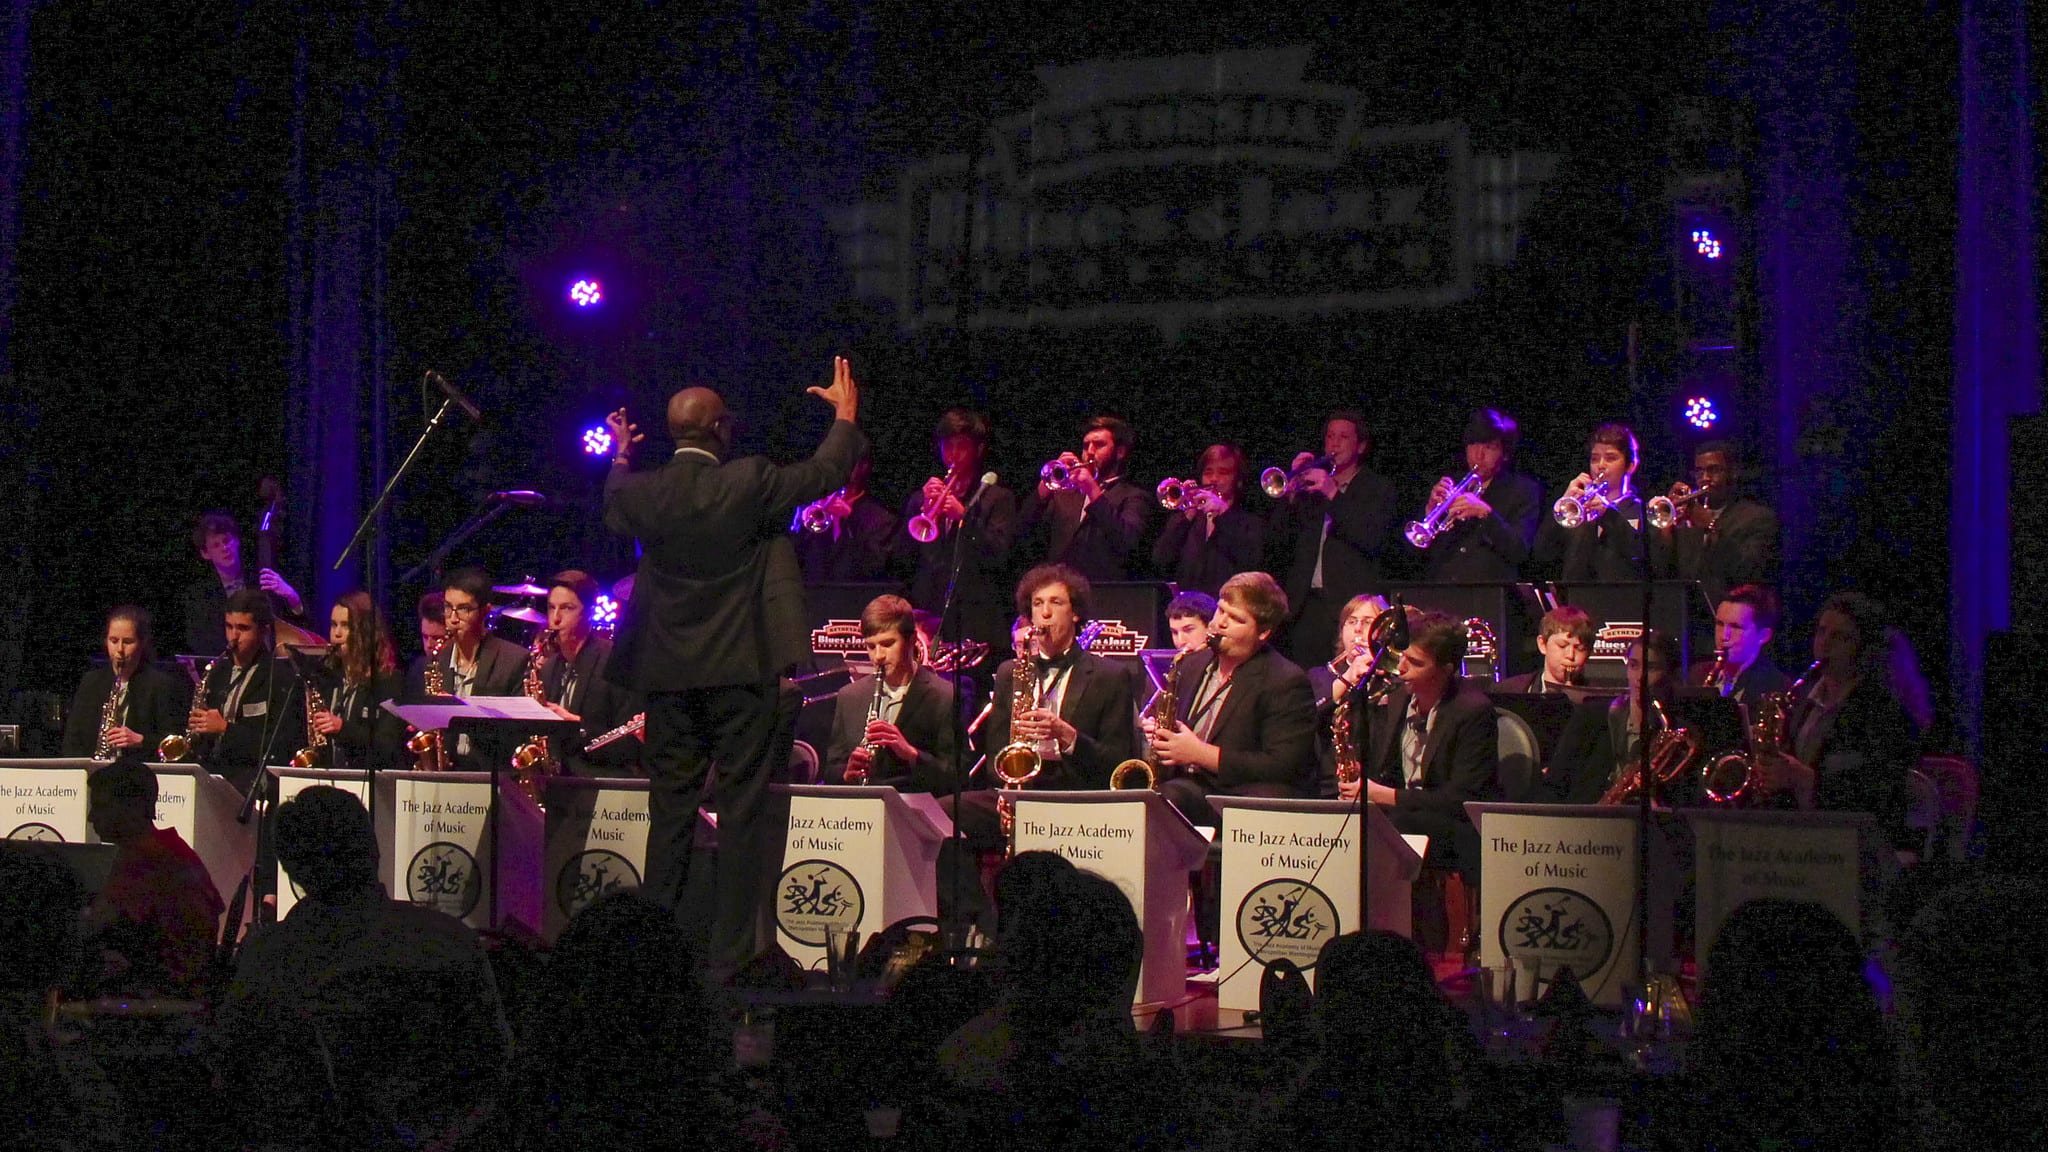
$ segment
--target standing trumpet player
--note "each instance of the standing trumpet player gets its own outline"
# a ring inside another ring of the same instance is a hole
[[[809,520],[800,524],[795,539],[805,586],[831,582],[867,582],[884,580],[898,530],[898,517],[868,491],[872,468],[871,456],[862,454],[843,488],[798,512],[801,521],[809,510]]]
[[[872,600],[861,613],[863,643],[876,673],[857,678],[837,692],[834,719],[822,774],[824,781],[893,786],[900,791],[942,793],[952,790],[954,754],[954,696],[951,684],[919,663],[914,610],[904,598],[888,594]]]
[[[1542,525],[1536,548],[1536,564],[1565,583],[1622,582],[1640,579],[1645,533],[1643,502],[1632,486],[1639,463],[1638,443],[1631,429],[1617,422],[1599,425],[1588,438],[1588,469],[1574,478],[1552,508],[1551,519]]]
[[[184,731],[191,692],[183,677],[167,673],[153,664],[151,617],[145,608],[125,604],[109,611],[103,638],[108,665],[90,669],[79,683],[67,712],[61,753],[68,758],[92,757],[104,747],[108,759],[150,759],[160,739]]]
[[[1066,564],[1091,581],[1119,581],[1132,578],[1134,562],[1143,562],[1137,548],[1149,522],[1153,497],[1127,478],[1126,472],[1135,433],[1130,423],[1116,416],[1099,415],[1087,422],[1080,455],[1066,451],[1042,470],[1034,502],[1025,510],[1025,533],[1043,527],[1044,563]]]
[[[1520,430],[1514,418],[1491,408],[1473,412],[1463,433],[1465,465],[1476,487],[1461,492],[1459,483],[1446,476],[1436,483],[1425,509],[1425,520],[1435,515],[1440,525],[1425,546],[1429,581],[1506,583],[1516,581],[1534,543],[1539,525],[1541,490],[1536,480],[1511,469]]]
[[[1184,487],[1154,547],[1152,560],[1161,575],[1175,582],[1180,589],[1198,591],[1213,597],[1224,581],[1237,572],[1255,570],[1263,565],[1264,524],[1243,508],[1240,502],[1247,458],[1234,444],[1216,443],[1204,450],[1198,462],[1199,487],[1213,498],[1198,499]]]
[[[1732,441],[1708,440],[1694,448],[1692,484],[1676,483],[1664,499],[1671,501],[1672,520],[1659,527],[1657,501],[1652,501],[1651,520],[1660,546],[1656,550],[1669,576],[1697,581],[1710,603],[1718,603],[1729,589],[1740,584],[1775,586],[1779,569],[1779,523],[1774,510],[1743,492],[1741,459]]]
[[[907,529],[895,536],[897,566],[910,587],[909,599],[917,609],[937,615],[944,607],[957,544],[962,561],[952,617],[939,622],[938,636],[951,640],[956,626],[964,638],[989,643],[1002,636],[1007,616],[1006,571],[1017,530],[1017,497],[1002,484],[981,485],[990,428],[984,415],[957,406],[942,413],[934,428],[933,441],[941,470],[905,501],[901,518]],[[922,515],[928,517],[936,534],[928,541],[912,536],[906,527]]]
[[[1291,613],[1287,643],[1296,663],[1309,666],[1326,658],[1337,633],[1340,609],[1356,594],[1383,591],[1382,564],[1395,537],[1395,497],[1392,483],[1367,467],[1373,442],[1363,416],[1349,410],[1330,413],[1323,425],[1323,455],[1331,459],[1330,469],[1307,472],[1305,483],[1291,489],[1276,508],[1269,533],[1274,539],[1292,541],[1292,553],[1284,567],[1275,565],[1273,572],[1286,571],[1284,588]],[[1311,453],[1302,452],[1293,461],[1290,469],[1300,473],[1311,460]]]

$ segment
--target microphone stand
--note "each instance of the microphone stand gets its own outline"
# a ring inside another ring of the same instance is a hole
[[[955,740],[951,798],[952,824],[950,831],[953,847],[947,880],[952,924],[941,924],[942,940],[958,942],[947,946],[956,959],[965,953],[967,933],[960,922],[963,861],[967,846],[960,824],[960,805],[965,786],[967,755],[966,718],[961,706],[963,662],[956,657],[950,673],[955,697],[949,722],[953,725]],[[941,631],[947,630],[950,616],[950,635],[956,654],[961,652],[964,622],[956,612],[958,583],[965,556],[965,541],[971,530],[971,514],[990,484],[978,483],[975,492],[963,509],[961,521],[955,530],[948,582],[941,609]]]
[[[1369,709],[1381,703],[1375,698],[1374,683],[1381,674],[1381,665],[1387,652],[1393,649],[1398,639],[1405,649],[1408,632],[1402,596],[1396,591],[1387,612],[1402,614],[1384,632],[1376,646],[1371,643],[1372,630],[1368,629],[1368,645],[1372,660],[1367,673],[1347,693],[1365,693],[1354,703],[1363,702]],[[1366,798],[1366,781],[1371,777],[1361,756],[1361,778],[1358,798],[1359,834],[1359,931],[1366,931],[1369,924],[1370,893],[1369,876],[1369,802]],[[1367,732],[1370,726],[1368,713]]]
[[[238,824],[248,826],[253,818],[256,822],[258,848],[249,871],[239,879],[233,901],[229,904],[229,922],[219,951],[224,961],[231,962],[236,949],[234,936],[240,931],[241,910],[245,898],[255,900],[254,880],[263,863],[261,848],[269,823],[272,806],[266,803],[260,816],[256,814],[257,803],[267,790],[270,777],[268,765],[276,737],[284,727],[278,719],[287,712],[303,685],[303,673],[295,676],[283,703],[283,709],[275,712],[266,708],[265,737],[256,762],[256,774],[235,818]],[[260,918],[252,905],[249,921],[253,926]],[[272,699],[274,680],[266,688],[266,700]],[[296,661],[287,656],[286,661],[297,671]],[[275,660],[267,648],[264,658]]]

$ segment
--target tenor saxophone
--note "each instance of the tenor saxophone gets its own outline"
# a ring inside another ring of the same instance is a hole
[[[537,733],[515,751],[510,764],[516,785],[538,806],[544,806],[540,778],[553,773],[557,767],[547,735]],[[547,703],[547,694],[541,675],[541,669],[549,655],[560,648],[558,637],[552,629],[542,628],[537,633],[531,647],[525,673],[523,688],[526,695],[542,704]]]
[[[1161,732],[1174,722],[1177,709],[1176,691],[1179,666],[1189,652],[1181,651],[1174,654],[1159,692],[1155,695],[1147,713],[1155,721],[1155,732]],[[1113,767],[1109,780],[1109,787],[1113,790],[1121,789],[1132,774],[1144,773],[1144,788],[1156,790],[1163,773],[1156,749],[1148,748],[1145,756],[1126,759]]]
[[[1034,657],[1045,628],[1034,626],[1016,649],[1012,680],[1011,740],[992,757],[990,762],[1003,787],[997,796],[1001,833],[1007,841],[1012,831],[1014,817],[1013,804],[1002,792],[1019,789],[1042,773],[1044,762],[1035,742],[1015,738],[1015,725],[1023,713],[1038,706],[1039,686]]]

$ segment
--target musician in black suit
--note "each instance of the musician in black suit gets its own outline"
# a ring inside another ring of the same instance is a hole
[[[456,697],[521,695],[528,652],[518,644],[486,632],[490,578],[479,569],[467,567],[453,570],[444,576],[442,591],[446,642],[431,665],[437,669],[445,695]],[[489,771],[493,764],[507,763],[518,739],[507,732],[492,731],[454,737],[444,745],[452,766],[471,771]]]
[[[405,724],[382,706],[383,701],[398,698],[402,685],[392,638],[382,614],[374,608],[366,591],[354,591],[339,597],[331,609],[329,627],[330,653],[318,685],[326,707],[313,712],[312,727],[327,737],[331,751],[325,766],[343,769],[389,770],[404,767]]]
[[[950,640],[957,622],[964,638],[998,646],[1009,614],[1008,561],[1018,533],[1018,501],[1012,490],[1000,484],[982,487],[983,465],[989,437],[988,421],[980,414],[957,406],[942,413],[934,429],[934,444],[944,476],[931,478],[903,504],[902,521],[906,528],[895,537],[897,567],[908,583],[911,603],[921,611],[936,614],[944,606],[956,550],[962,559],[954,605],[955,619],[941,620],[935,635]],[[911,535],[907,527],[929,508],[938,536],[923,543]]]
[[[1538,670],[1504,679],[1490,689],[1496,695],[1528,694],[1533,695],[1565,694],[1575,697],[1581,694],[1582,675],[1597,635],[1596,625],[1583,609],[1569,605],[1558,605],[1545,613],[1539,624],[1539,634],[1536,645],[1543,662]]]
[[[1214,596],[1225,580],[1236,573],[1260,569],[1264,561],[1264,522],[1241,506],[1242,486],[1247,464],[1243,451],[1233,444],[1219,443],[1207,447],[1198,461],[1199,485],[1207,494],[1184,493],[1179,510],[1167,513],[1166,523],[1153,549],[1153,563],[1160,574],[1176,583],[1182,591],[1195,591]]]
[[[1746,707],[1755,705],[1763,695],[1787,691],[1791,683],[1790,677],[1769,658],[1768,649],[1779,620],[1779,601],[1774,592],[1765,586],[1743,585],[1727,590],[1715,608],[1715,644],[1719,658],[1696,662],[1687,672],[1687,686],[1727,697]]]
[[[187,586],[184,596],[186,654],[214,656],[226,650],[221,625],[228,597],[243,588],[258,587],[270,596],[273,617],[298,621],[304,618],[303,601],[299,593],[272,568],[259,568],[252,581],[243,563],[240,532],[235,519],[223,512],[209,512],[200,517],[191,535],[196,552],[209,568],[208,574]]]
[[[1698,581],[1709,602],[1718,602],[1729,588],[1743,584],[1775,586],[1779,571],[1779,524],[1775,511],[1742,491],[1742,461],[1732,441],[1709,439],[1694,448],[1694,486],[1674,484],[1669,495],[1675,500],[1700,490],[1704,492],[1677,509],[1678,520],[1669,529],[1654,530],[1660,546],[1655,550],[1665,573],[1680,579]]]
[[[1325,419],[1322,448],[1330,467],[1305,471],[1276,508],[1269,536],[1293,541],[1292,557],[1286,569],[1285,591],[1292,614],[1288,636],[1289,649],[1298,664],[1309,665],[1324,659],[1335,639],[1340,608],[1357,594],[1383,591],[1382,565],[1394,540],[1395,500],[1392,482],[1365,467],[1371,452],[1371,436],[1362,415],[1342,410]],[[1291,468],[1299,472],[1314,462],[1308,452],[1296,456]]]
[[[1339,795],[1383,805],[1398,831],[1429,836],[1427,862],[1457,867],[1469,885],[1477,886],[1480,860],[1478,835],[1464,808],[1465,802],[1493,799],[1498,792],[1498,729],[1492,701],[1479,686],[1457,675],[1466,642],[1463,625],[1446,616],[1408,608],[1411,645],[1400,654],[1399,684],[1383,703],[1368,709],[1369,723],[1353,726],[1361,738],[1361,784],[1341,788]]]
[[[868,603],[860,618],[864,642],[877,673],[853,680],[837,693],[833,724],[821,776],[825,782],[892,786],[906,792],[946,793],[953,789],[955,722],[952,685],[919,663],[914,608],[902,597],[887,594]]]
[[[1057,459],[1068,467],[1069,482],[1057,491],[1041,477],[1033,503],[1026,509],[1022,530],[1028,534],[1043,528],[1042,554],[1045,563],[1066,564],[1091,581],[1120,581],[1134,578],[1139,544],[1150,518],[1153,497],[1128,478],[1126,471],[1135,434],[1129,422],[1114,416],[1100,415],[1090,420],[1084,432],[1082,453],[1063,452]]]
[[[1512,417],[1493,409],[1482,409],[1472,414],[1463,435],[1466,469],[1480,475],[1479,491],[1459,496],[1445,513],[1445,527],[1434,537],[1427,551],[1427,579],[1440,582],[1515,582],[1534,543],[1540,522],[1541,487],[1534,479],[1511,469],[1520,429]],[[1457,485],[1446,476],[1434,488],[1424,514],[1436,511]]]
[[[1147,717],[1144,722],[1150,746],[1173,776],[1160,784],[1158,791],[1194,824],[1216,828],[1220,818],[1208,801],[1209,796],[1308,797],[1314,793],[1316,764],[1316,705],[1307,675],[1268,643],[1287,615],[1287,598],[1275,580],[1263,571],[1235,574],[1220,588],[1209,648],[1183,659],[1176,680],[1175,723],[1163,732]]]
[[[1368,642],[1372,624],[1388,607],[1386,600],[1375,594],[1361,594],[1346,604],[1341,614],[1338,640],[1330,660],[1306,669],[1317,712],[1317,780],[1315,796],[1330,800],[1338,795],[1332,725],[1336,704],[1371,671],[1372,661]]]
[[[864,453],[856,464],[847,484],[818,503],[827,518],[825,531],[809,531],[800,522],[793,528],[805,586],[834,582],[869,582],[885,580],[899,527],[896,515],[868,491],[872,460]]]
[[[305,705],[297,672],[289,661],[272,658],[274,624],[268,596],[260,589],[243,588],[230,596],[223,614],[227,656],[212,675],[205,698],[194,700],[187,727],[203,738],[196,752],[200,762],[244,792],[260,780],[264,763],[284,763],[305,744]]]
[[[733,419],[718,392],[697,386],[671,396],[666,423],[679,448],[659,471],[634,474],[627,453],[637,436],[623,409],[608,417],[618,447],[605,488],[604,523],[614,534],[637,538],[643,550],[630,602],[623,612],[607,677],[646,700],[647,727],[643,758],[651,783],[646,893],[674,907],[684,892],[705,777],[714,761],[720,766],[711,795],[720,817],[717,910],[710,934],[709,961],[721,967],[743,964],[758,948],[781,835],[767,785],[772,766],[786,761],[795,728],[780,681],[786,669],[809,655],[808,628],[801,577],[788,527],[796,508],[843,485],[867,444],[857,425],[858,391],[846,359],[836,358],[832,386],[807,389],[834,408],[835,421],[810,460],[784,467],[757,456],[730,460]]]
[[[1546,573],[1556,572],[1556,579],[1569,583],[1634,581],[1642,579],[1643,547],[1643,502],[1631,483],[1639,463],[1638,445],[1632,431],[1625,425],[1610,422],[1595,429],[1588,441],[1589,467],[1569,484],[1563,498],[1578,500],[1604,482],[1603,504],[1575,527],[1565,528],[1552,518],[1544,520],[1538,535],[1535,563]]]
[[[552,750],[564,773],[580,776],[636,776],[642,746],[637,739],[618,739],[591,753],[583,749],[589,741],[621,725],[641,709],[634,693],[608,680],[604,673],[614,651],[611,640],[597,632],[589,612],[601,593],[597,582],[585,572],[571,569],[555,574],[549,581],[546,625],[556,639],[554,647],[544,659],[540,671],[546,706],[560,718],[579,724],[576,736],[551,740]]]
[[[1576,702],[1542,776],[1539,791],[1550,803],[1597,804],[1619,778],[1625,767],[1640,762],[1646,686],[1653,740],[1668,716],[1680,684],[1677,643],[1669,634],[1652,629],[1632,644],[1626,656],[1626,691],[1620,695],[1589,695]],[[1690,802],[1696,782],[1687,779],[1658,789],[1657,794],[1666,803]]]
[[[116,759],[154,759],[156,745],[167,735],[184,732],[192,693],[185,677],[172,674],[154,666],[150,613],[138,606],[122,604],[109,612],[104,637],[108,666],[90,668],[77,687],[66,716],[61,755],[70,758],[92,757],[100,737],[100,725],[109,696],[118,693],[106,741]]]
[[[421,652],[409,661],[403,673],[403,701],[418,702],[424,698],[424,672],[435,645],[446,637],[445,602],[440,590],[432,590],[421,596],[416,605],[417,623]]]

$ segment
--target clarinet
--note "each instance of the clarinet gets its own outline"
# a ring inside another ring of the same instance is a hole
[[[880,710],[886,685],[885,671],[878,665],[875,675],[876,687],[871,699],[863,730],[880,720]],[[869,775],[868,769],[854,769],[850,767],[844,772],[844,782],[850,785],[866,785]],[[868,751],[870,765],[877,750],[876,746],[866,740],[865,734],[859,747]]]

